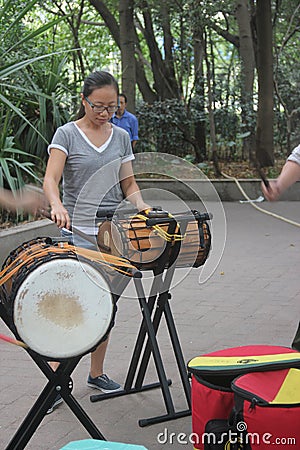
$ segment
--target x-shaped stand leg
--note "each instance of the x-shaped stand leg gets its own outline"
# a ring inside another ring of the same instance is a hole
[[[76,357],[61,361],[57,370],[53,371],[46,360],[31,350],[27,350],[30,356],[48,379],[48,382],[27,415],[5,450],[17,450],[24,449],[28,443],[45,416],[48,410],[53,403],[59,392],[66,403],[93,439],[105,440],[105,438],[80,405],[72,395],[73,383],[71,377],[72,373],[79,362],[82,356]],[[10,320],[2,303],[0,301],[0,316],[9,328]]]
[[[154,278],[150,293],[148,300],[146,299],[141,279],[137,278],[134,279],[135,286],[143,318],[125,383],[123,390],[114,393],[94,395],[90,397],[92,402],[100,401],[105,399],[139,392],[159,387],[161,388],[167,412],[167,414],[147,419],[143,419],[139,420],[139,426],[145,426],[187,416],[191,414],[190,405],[190,387],[181,348],[169,303],[169,288],[174,272],[174,268],[172,265],[163,278],[163,273],[158,272]],[[167,379],[156,335],[163,314],[165,314],[168,328],[185,393],[188,405],[188,409],[182,411],[176,412],[174,406],[169,387],[172,381]],[[153,355],[156,368],[159,379],[158,383],[143,385],[144,378],[151,354]],[[139,369],[134,388],[133,385],[134,380],[139,365]],[[145,348],[144,346],[147,335],[148,339]],[[143,351],[142,360],[140,358]]]

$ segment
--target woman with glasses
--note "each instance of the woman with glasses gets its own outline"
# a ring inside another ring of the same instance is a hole
[[[51,207],[51,217],[58,227],[66,231],[71,228],[71,224],[85,233],[94,237],[97,233],[94,224],[97,209],[114,210],[118,207],[125,197],[140,211],[148,207],[143,200],[133,174],[132,162],[134,158],[128,132],[112,124],[110,120],[118,108],[118,85],[115,79],[110,73],[102,71],[94,71],[84,81],[81,97],[81,104],[77,120],[68,123],[58,128],[48,148],[49,157],[44,180],[44,190]],[[87,382],[88,386],[98,389],[104,392],[112,392],[120,389],[120,385],[105,375],[103,366],[108,340],[100,344],[96,350],[91,353],[91,364]],[[76,246],[91,248],[91,243],[74,237]],[[63,177],[63,202],[60,198],[59,184]],[[63,400],[58,396],[50,411]],[[57,367],[58,363],[51,363],[53,368]]]

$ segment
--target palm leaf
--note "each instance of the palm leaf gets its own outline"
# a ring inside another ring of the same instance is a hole
[[[24,68],[30,64],[32,64],[40,60],[51,57],[52,56],[66,53],[76,51],[76,49],[72,49],[70,50],[62,50],[55,52],[50,53],[45,55],[41,55],[36,57],[30,58],[26,60],[17,62],[13,64],[9,63],[3,66],[0,70],[0,80],[3,78],[9,77],[14,73]]]
[[[10,100],[5,97],[0,93],[0,101],[5,104],[12,110],[20,117],[22,118],[22,120],[32,127],[40,137],[44,140],[46,144],[48,144],[47,140],[44,137],[39,131],[39,130],[34,127],[31,123],[23,114],[19,108],[18,108],[10,102]]]
[[[32,0],[32,1],[28,3],[24,9],[20,12],[12,23],[7,28],[5,32],[2,36],[2,41],[6,37],[10,30],[25,16],[38,1],[39,0]],[[12,3],[10,0],[5,3],[4,7],[0,12],[0,19],[4,16],[6,12]]]
[[[27,14],[38,1],[39,0],[33,0],[27,4],[23,10],[19,13],[15,19],[10,25],[2,36],[2,40],[6,37],[10,30]],[[2,18],[9,7],[12,3],[12,2],[13,1],[9,0],[5,3],[3,10],[0,10],[0,19]]]
[[[30,41],[34,38],[40,35],[41,35],[57,24],[63,20],[64,20],[64,17],[60,17],[50,22],[36,30],[33,31],[19,41],[15,43],[1,55],[3,57],[11,52],[12,50],[28,41]]]
[[[9,187],[12,191],[16,190],[17,188],[15,181],[15,178],[11,175],[7,159],[1,158],[0,157],[1,174],[2,179],[1,182],[2,187],[4,184],[4,179],[6,180]]]

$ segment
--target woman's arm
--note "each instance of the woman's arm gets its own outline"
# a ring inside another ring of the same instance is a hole
[[[149,205],[145,203],[143,199],[139,188],[137,184],[134,176],[131,162],[127,162],[122,165],[120,171],[120,182],[122,190],[126,198],[140,211],[142,211],[149,208]]]
[[[64,227],[68,229],[70,228],[70,218],[67,211],[64,207],[62,203],[60,198],[59,185],[62,175],[66,160],[66,156],[64,152],[56,148],[52,148],[48,161],[43,186],[45,194],[50,204],[51,208],[51,219],[56,223],[59,228],[63,228]]]

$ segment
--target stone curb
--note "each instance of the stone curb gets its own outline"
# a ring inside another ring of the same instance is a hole
[[[205,201],[215,201],[216,197],[211,186],[213,185],[221,201],[234,201],[245,200],[235,181],[226,179],[202,180],[189,179],[183,180],[161,179],[136,179],[141,190],[149,189],[154,190],[150,195],[151,199],[158,200],[161,198],[168,198],[167,191],[175,195],[184,200],[199,200],[199,198]],[[261,188],[261,180],[257,179],[238,179],[239,183],[250,199],[255,199],[262,195]],[[288,189],[282,196],[280,200],[296,201],[300,201],[300,181]],[[155,190],[157,188],[157,198],[154,198]],[[145,196],[147,199],[147,192]]]

